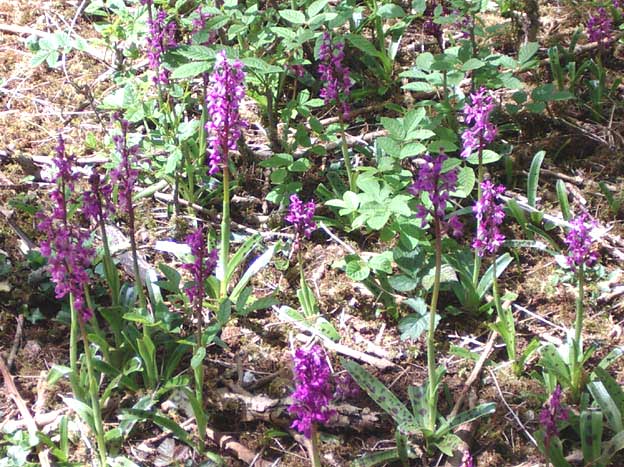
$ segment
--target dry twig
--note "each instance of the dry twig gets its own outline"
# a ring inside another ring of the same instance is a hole
[[[13,400],[26,424],[29,435],[32,439],[37,437],[37,425],[28,408],[25,402],[19,393],[13,381],[13,378],[2,357],[0,355],[0,372],[2,375],[4,380],[4,384],[9,397]],[[43,467],[50,467],[51,465],[47,455],[47,450],[37,452],[40,464]]]

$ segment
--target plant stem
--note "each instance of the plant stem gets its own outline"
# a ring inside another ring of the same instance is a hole
[[[318,446],[319,436],[316,424],[312,422],[311,431],[311,436],[310,440],[311,446],[311,463],[312,467],[322,467],[319,450]]]
[[[222,212],[220,262],[223,276],[220,285],[220,299],[223,300],[227,294],[227,268],[229,255],[230,237],[230,190],[229,169],[226,155],[223,167],[223,205]]]
[[[73,305],[74,300],[73,296],[70,292],[69,298],[70,304],[70,340],[69,353],[71,373],[70,381],[74,395],[78,399],[82,399],[83,394],[79,384],[78,359],[78,353],[77,349],[79,332],[78,321],[78,317]]]
[[[343,116],[341,113],[339,116],[339,120],[341,128],[341,149],[343,156],[345,164],[345,169],[346,169],[349,187],[349,191],[357,193],[357,188],[353,174],[352,166],[345,133],[345,125],[343,120]]]
[[[477,188],[477,201],[479,202],[482,197],[482,184],[484,176],[483,157],[482,146],[480,143],[480,148],[478,154],[478,165]],[[481,258],[475,250],[475,256],[473,274],[473,287],[476,288],[478,284],[481,266]],[[481,221],[477,221],[477,232],[479,229]]]
[[[574,360],[572,363],[572,387],[575,400],[577,400],[581,390],[582,358],[583,360],[581,339],[582,339],[583,320],[584,308],[583,304],[584,290],[584,266],[580,264],[577,275],[578,285],[578,296],[576,302],[575,335],[573,345],[573,356]]]
[[[496,259],[495,259],[492,266],[493,268],[493,285],[492,285],[495,307],[497,311],[497,314],[504,327],[508,332],[504,333],[506,334],[505,343],[508,357],[512,363],[514,374],[519,375],[522,369],[518,367],[518,363],[516,358],[515,337],[515,329],[509,329],[508,324],[510,320],[507,315],[508,311],[503,309],[500,299],[497,280]],[[513,320],[511,322],[513,325]]]
[[[130,201],[128,208],[130,238],[130,240],[132,254],[134,275],[135,277],[135,287],[136,287],[140,305],[142,309],[147,309],[147,303],[142,286],[138,258],[137,248],[135,236],[135,216],[133,203]]]
[[[101,410],[96,379],[93,370],[92,361],[92,357],[89,345],[88,337],[83,319],[78,315],[74,309],[73,301],[73,297],[70,297],[70,306],[72,310],[72,315],[79,324],[80,330],[82,337],[88,376],[88,388],[90,396],[91,406],[99,456],[101,466],[106,467],[107,463],[107,453],[101,414]]]
[[[434,335],[435,331],[435,319],[436,315],[438,298],[440,289],[441,267],[441,231],[440,220],[434,215],[435,243],[435,269],[433,289],[429,313],[429,328],[427,338],[427,356],[428,376],[429,380],[428,387],[429,419],[429,429],[433,432],[435,431],[436,415],[437,411],[436,396],[437,383],[436,378],[435,347]]]

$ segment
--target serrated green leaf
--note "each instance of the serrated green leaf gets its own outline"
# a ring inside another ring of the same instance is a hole
[[[535,55],[539,48],[539,44],[535,42],[528,42],[521,47],[518,53],[518,60],[521,64],[525,64],[527,62]]]
[[[397,274],[399,275],[394,275],[388,278],[389,283],[393,289],[399,292],[408,292],[413,290],[419,285],[419,281],[411,276],[406,274]]]
[[[402,18],[406,16],[405,12],[399,5],[391,3],[386,3],[381,6],[377,11],[377,13],[380,17],[388,19],[397,18]]]
[[[481,68],[481,67],[486,66],[484,62],[476,58],[472,58],[462,64],[461,69],[463,71],[469,71]]]
[[[184,64],[183,64],[173,69],[171,76],[172,79],[185,79],[192,78],[201,74],[212,70],[215,62],[209,61],[196,61]]]
[[[268,159],[264,160],[259,163],[260,166],[266,168],[270,168],[287,167],[293,163],[294,159],[292,155],[283,153],[277,153],[272,156]]]
[[[460,198],[465,198],[469,196],[472,192],[476,183],[476,178],[475,173],[473,169],[469,167],[462,167],[459,171],[457,179],[457,190],[451,194],[452,196]]]
[[[501,155],[491,150],[484,149],[482,152],[482,164],[488,164],[496,162],[501,159]],[[474,165],[478,165],[479,161],[478,152],[473,152],[466,160],[470,163]]]
[[[360,282],[366,279],[370,274],[370,269],[367,263],[363,260],[359,258],[355,258],[346,262],[345,271],[348,277],[353,280]]]
[[[278,12],[281,17],[290,22],[294,24],[303,24],[307,21],[304,13],[296,10],[287,9],[285,10],[281,10]]]
[[[413,313],[401,319],[398,326],[399,328],[401,341],[406,340],[417,341],[423,333],[428,329],[429,323],[429,313],[425,310],[423,314]],[[437,313],[435,319],[435,326],[439,325],[440,317]]]
[[[196,61],[207,61],[214,60],[216,55],[215,51],[211,48],[205,46],[199,45],[184,45],[176,48],[175,50],[175,54],[179,54],[188,59]]]
[[[328,0],[315,0],[315,1],[311,3],[307,10],[307,13],[310,18],[314,17],[322,11],[328,3]]]

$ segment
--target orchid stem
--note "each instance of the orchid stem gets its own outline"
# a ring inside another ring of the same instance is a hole
[[[434,220],[435,238],[435,269],[433,289],[429,313],[429,326],[427,338],[427,362],[429,383],[428,384],[429,418],[428,422],[429,428],[433,433],[435,431],[436,415],[437,410],[436,403],[436,395],[437,385],[435,355],[435,342],[434,338],[435,328],[435,322],[439,292],[440,292],[441,268],[441,237],[442,233],[439,219],[436,216]]]
[[[318,447],[319,435],[316,424],[312,422],[311,431],[311,436],[310,440],[311,446],[311,463],[312,467],[322,467],[320,456],[319,448]]]
[[[88,376],[88,390],[90,397],[91,407],[93,418],[93,422],[98,448],[99,459],[101,467],[106,467],[107,463],[107,453],[102,420],[101,410],[97,386],[93,369],[92,359],[87,332],[83,319],[79,316],[74,307],[73,301],[73,297],[70,297],[70,305],[72,317],[72,321],[77,321],[79,326],[82,337]]]
[[[220,285],[220,296],[221,300],[225,299],[227,292],[227,275],[230,241],[230,188],[229,169],[227,163],[227,156],[226,156],[223,168],[223,205],[222,212],[220,262],[223,276]]]

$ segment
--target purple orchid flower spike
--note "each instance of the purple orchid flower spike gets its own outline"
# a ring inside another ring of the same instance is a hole
[[[417,208],[416,217],[420,218],[423,228],[427,223],[427,219],[429,215],[436,217],[440,221],[441,233],[449,233],[455,237],[461,237],[463,226],[457,215],[446,219],[445,215],[447,203],[450,198],[450,193],[456,190],[458,169],[456,168],[443,172],[443,164],[447,157],[445,154],[441,154],[436,157],[428,154],[423,157],[425,162],[419,168],[418,173],[408,191],[416,197],[420,197],[423,192],[427,194],[432,205],[432,209],[427,209],[424,205],[420,204]]]
[[[237,142],[247,124],[242,118],[239,111],[240,105],[245,95],[243,64],[238,59],[232,62],[228,60],[224,50],[217,54],[214,70],[210,77],[210,87],[208,91],[207,100],[208,114],[212,117],[206,124],[206,130],[208,135],[209,149],[208,162],[210,175],[214,175],[220,171],[221,165],[227,163],[227,157],[229,150],[235,150]]]
[[[592,247],[593,245],[592,232],[596,227],[596,221],[590,217],[588,213],[583,213],[570,221],[571,227],[564,240],[568,247],[567,264],[574,270],[581,266],[591,267],[597,262],[599,255]]]
[[[40,246],[41,254],[48,258],[48,267],[52,281],[55,285],[56,298],[60,299],[71,293],[74,308],[84,321],[88,321],[93,316],[93,312],[88,308],[85,298],[85,288],[89,283],[88,269],[94,256],[94,250],[86,245],[88,240],[88,234],[78,226],[71,224],[68,216],[69,200],[67,196],[73,194],[76,175],[72,169],[75,159],[72,155],[67,155],[63,138],[59,135],[54,162],[57,169],[56,180],[57,187],[51,192],[51,198],[55,205],[51,216],[40,214],[38,228],[45,234]]]
[[[490,115],[494,108],[493,98],[483,86],[478,91],[470,95],[470,103],[466,103],[464,109],[464,119],[465,123],[468,127],[461,136],[463,145],[460,157],[467,158],[473,153],[483,149],[488,144],[494,141],[497,133],[497,129],[490,121]]]
[[[332,386],[330,381],[331,371],[326,359],[326,355],[319,345],[315,345],[310,349],[296,349],[294,357],[294,376],[296,384],[296,389],[292,396],[293,402],[287,410],[296,417],[291,426],[310,439],[312,431],[312,425],[316,423],[327,423],[334,413],[328,406],[333,398]]]
[[[505,187],[501,185],[494,185],[490,180],[486,180],[481,184],[482,190],[482,198],[472,207],[478,221],[477,234],[472,244],[479,256],[483,257],[486,253],[495,254],[503,243],[505,237],[500,231],[500,226],[503,222],[505,215],[502,205],[498,202],[500,197],[505,192]]]
[[[331,36],[328,32],[324,32],[320,49],[319,50],[319,58],[321,63],[318,68],[321,75],[321,79],[324,83],[320,95],[324,99],[325,105],[334,101],[341,107],[343,119],[348,120],[350,115],[350,109],[347,99],[351,91],[352,82],[349,68],[344,65],[343,61],[345,57],[344,50],[344,42],[339,42],[333,45]]]

